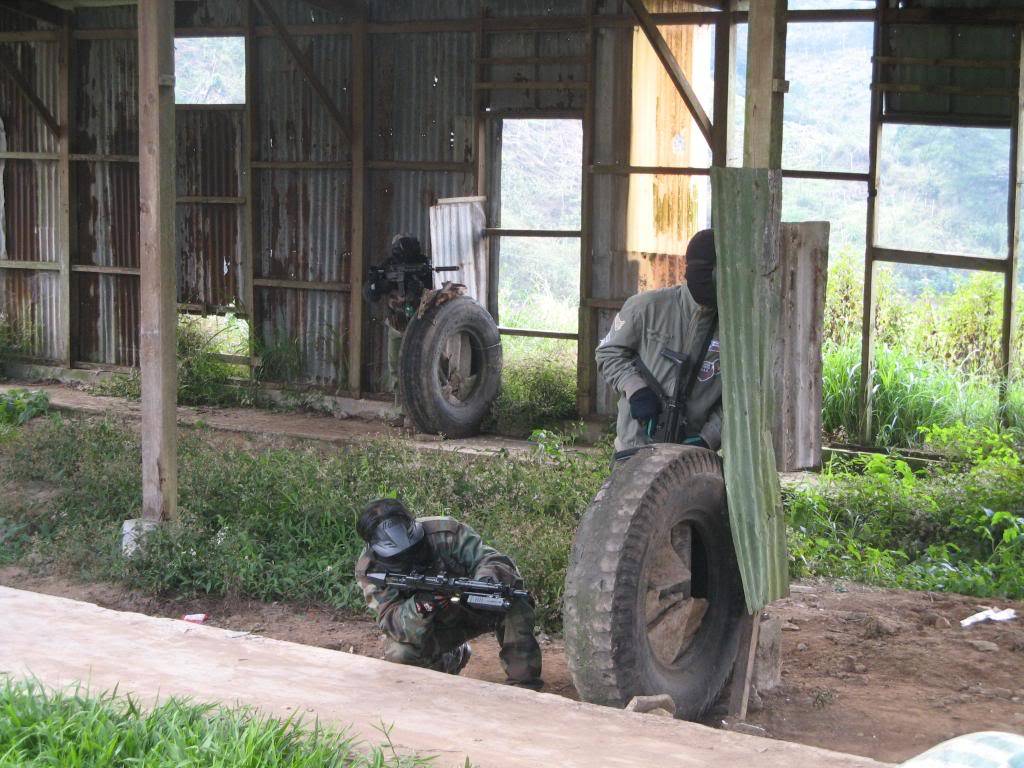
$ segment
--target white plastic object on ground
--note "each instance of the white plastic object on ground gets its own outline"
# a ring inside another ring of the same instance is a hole
[[[966,618],[960,621],[961,627],[967,627],[977,623],[988,621],[998,621],[996,622],[1008,621],[1016,618],[1016,614],[1015,610],[1011,608],[1000,610],[989,608]]]
[[[203,613],[199,613],[195,614],[188,614],[183,616],[182,619],[184,621],[197,624],[203,624],[207,618],[207,614]]]

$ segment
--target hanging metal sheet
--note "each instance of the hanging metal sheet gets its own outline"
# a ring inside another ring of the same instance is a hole
[[[453,266],[459,268],[457,273],[442,273],[439,279],[462,284],[467,287],[467,294],[494,314],[498,308],[488,306],[489,251],[487,238],[484,233],[487,224],[483,197],[440,200],[437,205],[430,208],[430,254],[434,267]]]

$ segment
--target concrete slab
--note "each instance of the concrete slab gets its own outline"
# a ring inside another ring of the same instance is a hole
[[[201,701],[247,704],[279,717],[297,714],[328,724],[353,727],[353,732],[369,743],[380,743],[379,725],[393,725],[392,738],[401,748],[439,755],[438,766],[463,766],[466,757],[480,768],[535,768],[539,765],[586,768],[634,766],[799,768],[869,768],[882,763],[803,746],[716,730],[689,723],[583,704],[554,696],[389,664],[378,660],[176,621],[107,610],[90,604],[0,587],[0,672],[17,677],[32,675],[50,687],[83,681],[94,691],[117,689],[147,699],[177,695]]]

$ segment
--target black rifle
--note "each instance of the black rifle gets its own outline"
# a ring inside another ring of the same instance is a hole
[[[378,301],[392,291],[396,291],[400,299],[404,302],[408,301],[417,306],[424,293],[433,288],[433,273],[454,272],[460,269],[456,266],[445,266],[433,267],[428,261],[404,262],[392,259],[382,265],[369,267],[367,275],[366,296],[372,302]]]
[[[487,612],[506,613],[511,607],[513,601],[518,599],[529,600],[530,596],[528,591],[499,583],[459,577],[450,577],[443,573],[433,575],[414,572],[409,574],[388,571],[366,573],[368,581],[380,587],[393,588],[404,593],[424,592],[451,597],[452,602],[459,602],[468,608]]]

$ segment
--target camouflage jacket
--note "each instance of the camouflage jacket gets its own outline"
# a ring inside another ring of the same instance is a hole
[[[657,381],[666,397],[672,398],[676,389],[677,367],[660,355],[666,349],[697,357],[709,331],[713,312],[696,303],[685,284],[642,293],[628,299],[614,320],[612,328],[595,353],[598,367],[606,382],[621,395],[618,409],[616,451],[643,446],[651,442],[638,422],[630,416],[629,398],[648,384],[636,362],[637,357]],[[719,337],[716,333],[700,370],[685,411],[691,436],[700,435],[712,450],[721,448],[722,392]]]
[[[418,567],[422,570],[431,573],[444,572],[452,576],[479,578],[491,577],[502,583],[522,585],[522,579],[513,560],[484,543],[479,535],[469,526],[449,517],[420,517],[432,555],[431,561]],[[414,596],[372,584],[366,578],[366,573],[376,569],[387,569],[377,563],[367,546],[356,563],[355,576],[362,589],[367,605],[374,614],[381,629],[395,641],[420,646],[425,634],[429,632],[433,616],[422,616],[416,611]]]

